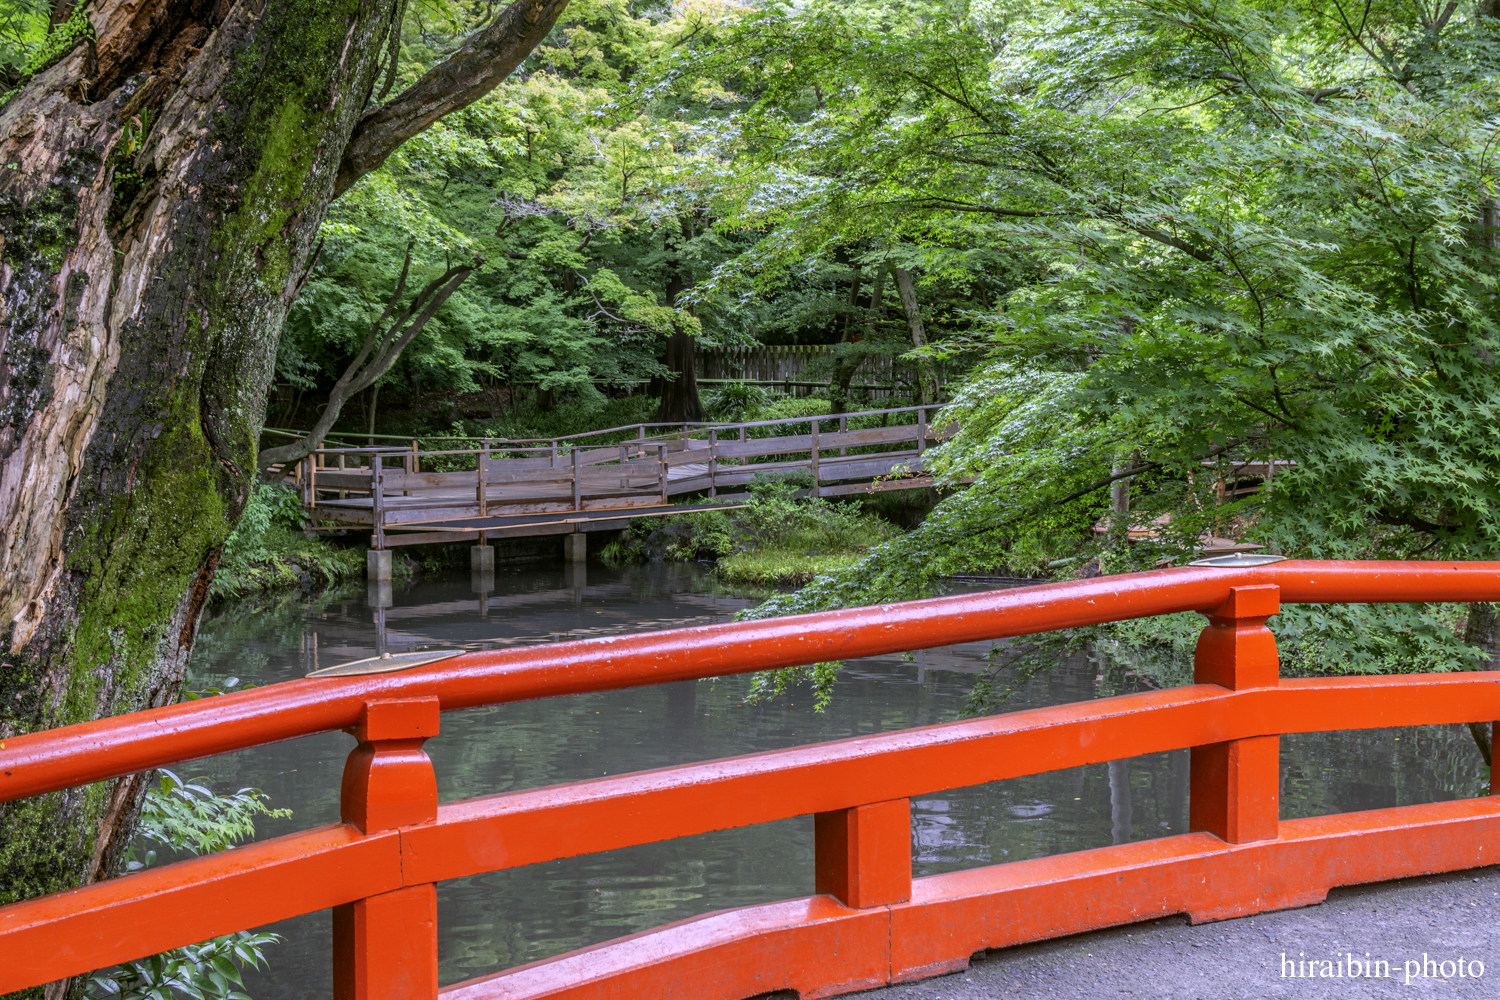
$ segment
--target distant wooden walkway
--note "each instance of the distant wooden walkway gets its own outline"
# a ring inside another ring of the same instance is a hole
[[[726,499],[747,496],[743,488],[761,474],[809,473],[815,486],[807,493],[828,496],[929,487],[933,482],[924,465],[926,449],[950,437],[957,425],[938,428],[929,423],[938,406],[723,424],[640,424],[551,439],[481,440],[475,447],[453,450],[377,447],[320,449],[290,470],[289,481],[298,486],[311,519],[372,532],[371,548],[380,550],[403,545],[568,533],[625,526],[630,519],[683,511],[671,498],[702,494],[720,507]]]

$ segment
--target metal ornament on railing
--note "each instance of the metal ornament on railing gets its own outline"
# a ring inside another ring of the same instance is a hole
[[[1280,555],[1265,554],[1235,553],[1233,554],[1210,557],[1189,562],[1187,566],[1218,568],[1249,568],[1268,565],[1284,561],[1288,558]]]
[[[388,653],[315,670],[304,676],[311,678],[319,678],[378,674],[403,670],[438,662],[462,654],[467,650],[436,650],[393,654]]]

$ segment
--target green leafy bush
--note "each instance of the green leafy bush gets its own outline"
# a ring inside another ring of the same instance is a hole
[[[746,421],[770,403],[773,395],[761,387],[741,382],[730,382],[722,385],[704,394],[703,400],[706,411],[712,420],[735,423]]]
[[[240,931],[96,972],[83,987],[90,1000],[175,1000],[178,996],[198,1000],[251,1000],[243,990],[242,967],[264,965],[264,947],[282,940],[278,934],[251,931]],[[290,809],[271,809],[263,792],[249,787],[227,795],[217,795],[201,783],[185,782],[174,772],[161,768],[159,784],[146,793],[139,828],[141,838],[176,853],[203,854],[225,850],[254,835],[254,819],[258,814],[282,819],[291,815]],[[158,853],[152,848],[139,855],[139,845],[134,845],[127,859],[127,870],[138,870],[156,863]]]
[[[197,855],[220,851],[254,835],[254,819],[258,814],[280,819],[290,817],[290,809],[272,809],[259,789],[243,788],[232,794],[217,795],[203,784],[186,782],[169,769],[161,768],[158,786],[147,793],[138,828],[139,836],[149,842]],[[134,871],[155,861],[155,851],[149,851],[144,859],[136,860],[133,849],[126,868]]]
[[[858,506],[798,495],[812,486],[811,473],[801,470],[790,473],[757,475],[748,488],[749,502],[744,507],[686,513],[660,519],[640,519],[618,540],[605,547],[600,557],[610,566],[636,561],[684,561],[694,559],[716,559],[720,575],[732,581],[765,585],[804,582],[820,574],[844,566],[896,532],[891,524],[861,511]]]
[[[308,538],[304,530],[305,514],[297,492],[283,485],[257,482],[237,527],[226,542],[217,571],[213,591],[214,598],[238,597],[259,591],[313,584],[327,584],[356,577],[363,571],[363,559],[358,549],[340,547],[320,538]]]
[[[244,991],[240,968],[247,965],[259,967],[264,963],[263,946],[281,941],[280,935],[245,931],[217,938],[199,945],[184,947],[120,966],[106,973],[95,975],[86,987],[86,995],[91,998],[115,998],[119,1000],[175,1000],[178,996],[205,1000],[252,1000]]]

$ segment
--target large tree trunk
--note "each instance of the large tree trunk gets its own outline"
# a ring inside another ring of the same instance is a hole
[[[914,347],[920,350],[928,345],[925,330],[911,274],[903,268],[892,266],[892,271],[907,320]],[[936,401],[938,392],[936,369],[930,357],[922,356],[917,359],[919,403],[926,405]]]
[[[661,422],[695,422],[704,420],[705,414],[699,393],[696,377],[696,342],[693,336],[679,326],[669,338],[666,351],[665,363],[673,377],[662,380],[662,396],[657,418]],[[667,303],[676,305],[681,294],[693,285],[693,275],[679,259],[675,270],[670,273],[666,289]],[[680,221],[683,243],[692,238],[691,223],[685,218]]]
[[[256,444],[280,331],[329,200],[362,171],[346,154],[354,138],[368,166],[414,132],[422,114],[364,114],[391,16],[391,4],[339,0],[101,0],[88,11],[97,38],[82,41],[0,107],[0,169],[0,621],[6,650],[0,669],[0,738],[171,701],[178,689],[221,545],[239,515],[256,465]],[[0,806],[0,904],[65,888],[112,873],[132,825],[140,782],[125,780]],[[507,73],[553,22],[566,0],[524,0],[509,10],[518,56],[491,37],[493,60]],[[438,103],[451,110],[487,91],[471,80]],[[428,87],[408,100],[429,110],[436,105]]]
[[[98,44],[81,44],[0,109],[1,155],[21,169],[0,171],[0,217],[5,235],[0,270],[4,347],[3,427],[0,431],[0,611],[7,654],[0,670],[0,737],[170,702],[178,689],[220,548],[246,498],[279,332],[362,104],[340,94],[369,92],[388,11],[351,0],[241,0],[218,21],[210,10],[108,1],[92,12]],[[0,806],[0,903],[68,888],[113,872],[138,796],[128,780]],[[130,145],[138,110],[156,119],[141,149]]]
[[[684,330],[677,330],[668,340],[665,363],[669,369],[676,377],[662,380],[662,397],[657,419],[661,422],[695,422],[705,420],[696,380],[695,338]]]

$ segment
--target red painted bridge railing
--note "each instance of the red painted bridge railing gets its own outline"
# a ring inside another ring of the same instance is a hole
[[[1500,720],[1500,672],[1280,680],[1274,639],[1264,624],[1282,603],[1500,600],[1500,563],[1288,562],[1250,569],[1188,568],[779,619],[469,654],[399,673],[296,681],[7,740],[0,752],[0,801],[30,796],[148,768],[323,731],[345,729],[359,740],[344,770],[341,823],[0,908],[0,992],[16,990],[319,909],[334,909],[334,986],[338,998],[741,997],[782,988],[820,997],[961,969],[976,951],[1183,912],[1200,921],[1319,902],[1331,887],[1500,862],[1500,796],[1288,821],[1278,820],[1278,752],[1281,733]],[[438,734],[440,710],[745,672],[1193,610],[1207,614],[1190,686],[440,804],[423,741]],[[707,915],[439,990],[435,883],[445,879],[813,813],[817,896]],[[1190,834],[913,880],[908,799],[941,790],[1190,746]]]

